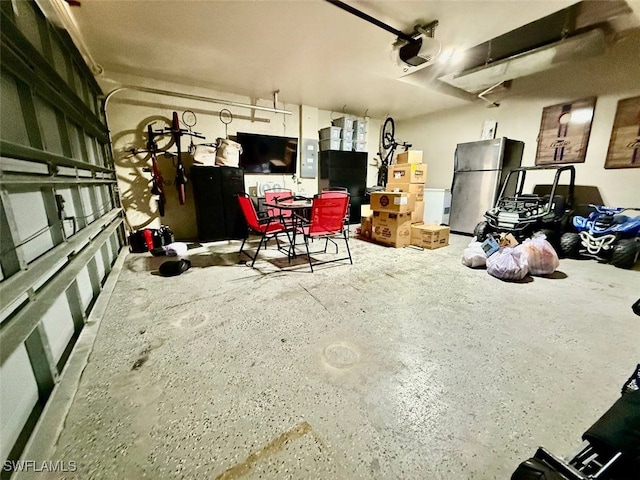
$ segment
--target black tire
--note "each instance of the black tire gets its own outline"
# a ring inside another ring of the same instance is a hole
[[[385,121],[383,125],[381,137],[381,142],[383,149],[387,150],[393,145],[395,132],[395,126],[394,121],[392,117],[388,117]]]
[[[478,223],[474,229],[473,233],[477,240],[481,242],[485,240],[486,236],[492,232],[492,229],[487,221],[483,221]]]
[[[561,255],[565,258],[578,258],[581,246],[581,240],[579,234],[574,232],[566,232],[561,236],[560,241],[560,251]]]
[[[533,236],[538,236],[536,235],[544,234],[547,240],[556,249],[557,249],[558,239],[554,230],[550,229],[543,229],[537,230],[534,234]]]
[[[610,263],[619,268],[629,269],[633,267],[637,260],[640,252],[639,243],[634,239],[626,239],[618,242],[613,248]]]

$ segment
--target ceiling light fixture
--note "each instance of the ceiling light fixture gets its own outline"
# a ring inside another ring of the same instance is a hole
[[[442,49],[440,42],[434,38],[435,28],[439,25],[437,20],[423,26],[419,25],[415,27],[413,34],[407,34],[394,28],[347,4],[341,1],[335,0],[326,0],[330,3],[397,36],[398,38],[394,45],[394,49],[397,53],[399,61],[409,66],[413,67],[421,65],[425,63],[434,61],[438,56]]]

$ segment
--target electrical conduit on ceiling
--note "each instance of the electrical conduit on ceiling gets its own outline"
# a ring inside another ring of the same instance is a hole
[[[103,110],[107,127],[107,131],[110,149],[112,146],[112,141],[107,111],[108,101],[115,95],[120,92],[127,91],[136,91],[180,98],[237,107],[282,114],[291,115],[292,111],[281,109],[254,105],[203,96],[183,93],[166,90],[137,86],[125,86],[123,85],[112,90],[107,94],[103,101]],[[278,90],[274,94],[274,106],[277,102],[277,96]]]
[[[137,86],[122,86],[116,88],[108,93],[104,99],[103,106],[105,113],[108,103],[112,96],[122,91],[130,90],[156,94],[212,103],[256,110],[282,114],[291,115],[292,111],[270,107],[266,107],[221,99],[217,99],[209,97],[170,91],[166,90]],[[277,101],[277,92],[274,92],[274,105]]]

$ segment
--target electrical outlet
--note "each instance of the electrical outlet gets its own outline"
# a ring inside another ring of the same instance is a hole
[[[258,196],[257,191],[257,187],[255,186],[250,186],[249,189],[249,195],[252,197],[256,197]]]

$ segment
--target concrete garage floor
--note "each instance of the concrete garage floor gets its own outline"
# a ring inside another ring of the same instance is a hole
[[[67,478],[150,478],[393,479],[504,479],[541,444],[563,457],[579,448],[581,434],[617,399],[621,386],[639,361],[639,321],[629,308],[640,295],[640,272],[622,270],[593,261],[562,260],[555,278],[537,278],[525,283],[507,283],[461,265],[460,256],[470,238],[452,235],[451,246],[433,251],[388,248],[352,239],[354,265],[334,264],[320,266],[313,275],[303,263],[292,272],[280,271],[272,262],[260,259],[255,270],[237,263],[239,243],[210,244],[189,253],[194,267],[180,277],[165,278],[151,274],[163,260],[141,253],[127,256],[65,423],[47,458],[77,462],[78,471]],[[282,258],[273,248],[268,255],[277,264]]]

